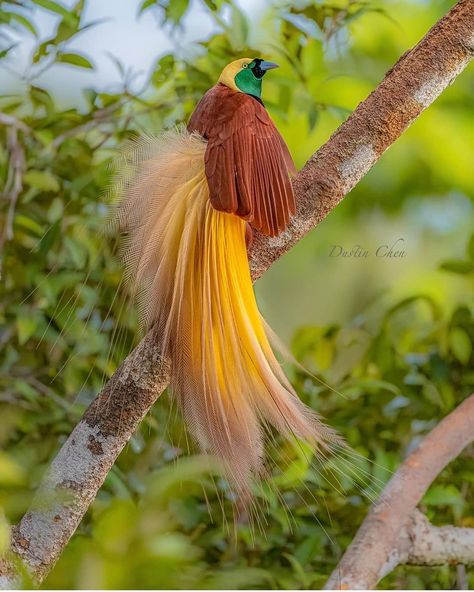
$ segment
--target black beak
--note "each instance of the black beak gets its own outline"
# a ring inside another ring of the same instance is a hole
[[[262,61],[259,65],[260,69],[264,71],[265,71],[280,67],[278,65],[278,64],[272,62],[266,61]]]

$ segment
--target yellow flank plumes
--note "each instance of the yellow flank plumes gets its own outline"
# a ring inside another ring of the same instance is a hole
[[[323,446],[337,438],[296,395],[273,354],[255,298],[248,265],[245,238],[245,222],[237,216],[217,211],[211,206],[204,169],[205,140],[183,130],[166,133],[157,138],[145,137],[133,143],[116,168],[122,175],[117,179],[121,199],[114,208],[112,222],[116,230],[127,232],[123,253],[129,279],[135,287],[141,315],[146,328],[157,323],[163,339],[163,346],[172,362],[172,390],[179,399],[188,428],[203,449],[216,455],[223,463],[228,478],[243,498],[249,493],[252,477],[261,473],[264,465],[264,427],[270,425],[289,437],[303,438],[315,445]]]

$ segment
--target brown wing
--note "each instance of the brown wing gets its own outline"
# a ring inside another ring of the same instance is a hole
[[[291,156],[283,140],[262,104],[252,97],[218,84],[209,91],[199,103],[188,124],[189,131],[197,131],[208,140],[205,159],[205,167],[212,205],[218,210],[233,213],[245,219],[265,234],[275,236],[285,228],[296,208],[290,177],[295,171]]]

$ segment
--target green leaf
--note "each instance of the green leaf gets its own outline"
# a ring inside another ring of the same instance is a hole
[[[51,40],[49,39],[40,44],[37,49],[34,55],[33,56],[33,63],[35,64],[40,62],[42,58],[46,57],[49,53],[50,49],[52,46]]]
[[[426,302],[429,306],[431,310],[433,317],[435,320],[439,319],[442,313],[439,305],[431,296],[423,294],[419,294],[417,295],[409,296],[403,299],[399,302],[390,308],[389,308],[384,317],[384,322],[388,322],[393,315],[403,309],[410,306],[415,303],[422,302]]]
[[[324,534],[320,533],[315,533],[314,535],[306,538],[296,547],[294,555],[298,560],[300,564],[306,565],[308,563],[316,556],[321,554],[321,550],[323,545],[322,542],[324,539]]]
[[[52,246],[55,242],[58,237],[60,232],[60,228],[61,220],[56,220],[48,229],[43,235],[39,243],[39,247],[38,252],[42,257],[46,256]]]
[[[94,105],[98,94],[96,90],[92,88],[86,88],[83,90],[83,94],[86,99],[92,108]]]
[[[80,19],[73,15],[71,15],[71,18],[67,20],[65,19],[62,20],[59,25],[55,36],[49,41],[57,49],[58,45],[70,39],[74,36],[79,32]]]
[[[471,356],[472,350],[472,344],[469,336],[466,331],[460,328],[456,327],[456,328],[451,329],[449,337],[450,339],[450,347],[453,354],[459,362],[465,365],[469,362]]]
[[[309,79],[315,77],[321,77],[325,71],[324,62],[324,54],[322,42],[318,40],[313,39],[307,43],[302,52],[301,63],[302,70],[306,79]]]
[[[320,111],[318,107],[316,106],[310,106],[308,110],[308,121],[309,131],[312,131],[316,126],[318,122],[320,115]]]
[[[87,259],[87,253],[82,243],[67,237],[63,240],[65,241],[65,245],[74,265],[77,269],[81,269],[85,266]]]
[[[453,485],[438,485],[430,488],[428,492],[424,497],[422,501],[424,504],[432,506],[446,505],[455,506],[463,503],[462,496],[457,488]]]
[[[144,0],[139,9],[138,15],[139,14],[140,15],[148,9],[152,7],[154,5],[156,5],[156,0]]]
[[[180,21],[186,12],[188,8],[189,4],[189,0],[170,0],[166,5],[162,2],[159,3],[165,10],[165,16],[166,20],[171,22],[175,25],[178,25]]]
[[[377,393],[381,391],[386,391],[391,393],[397,396],[401,395],[400,388],[396,385],[384,380],[368,378],[361,378],[356,380],[354,386],[356,388],[363,392]]]
[[[85,0],[78,0],[75,5],[71,8],[71,12],[75,14],[76,16],[80,17],[84,8]]]
[[[467,274],[474,273],[474,261],[454,260],[448,260],[441,263],[440,269],[454,273],[459,274]]]
[[[116,67],[122,78],[126,78],[126,70],[124,65],[114,54],[110,52],[106,52],[106,53]]]
[[[16,21],[17,23],[30,32],[36,37],[38,36],[38,33],[35,26],[31,21],[21,14],[19,13],[12,13],[12,19]]]
[[[34,333],[37,327],[37,320],[33,314],[29,311],[19,314],[16,322],[18,335],[18,340],[20,345],[24,345]]]
[[[205,589],[229,589],[233,590],[244,589],[253,589],[257,588],[270,589],[274,588],[274,584],[272,574],[268,571],[260,568],[248,566],[240,569],[227,569],[224,571],[218,571],[211,576],[205,583]]]
[[[89,69],[94,69],[94,67],[90,61],[83,56],[78,54],[68,53],[59,54],[56,58],[56,62],[65,63],[79,67]]]
[[[52,192],[58,192],[60,188],[60,185],[57,179],[51,172],[46,170],[42,171],[33,169],[30,169],[24,176],[24,180],[26,184],[33,188],[41,191]]]
[[[309,580],[307,575],[304,569],[299,561],[296,557],[289,553],[283,553],[282,556],[286,558],[290,564],[294,572],[297,577],[299,582],[303,585],[304,589],[309,587]]]
[[[5,48],[2,50],[0,50],[0,59],[1,59],[7,56],[9,52],[17,46],[16,42],[15,44],[10,45],[10,46]]]
[[[473,236],[472,234],[468,243],[467,252],[467,253],[469,257],[473,262],[474,260],[474,233]]]
[[[52,224],[61,219],[64,213],[64,204],[60,197],[56,197],[52,201],[47,213],[47,217],[48,221]]]
[[[22,467],[3,451],[0,451],[0,484],[14,486],[23,484],[25,479],[25,475]]]
[[[10,528],[5,518],[3,511],[0,511],[0,557],[2,557],[8,550],[10,546]]]
[[[36,235],[41,237],[43,235],[44,231],[43,227],[35,221],[22,214],[18,214],[15,218],[15,224],[25,229],[30,231]]]
[[[35,105],[39,105],[44,106],[49,115],[55,111],[55,106],[53,101],[49,93],[45,90],[39,87],[31,86],[30,91],[31,100]]]
[[[204,2],[209,9],[214,12],[215,12],[219,11],[222,7],[224,3],[225,0],[204,0]]]
[[[67,20],[71,18],[71,14],[68,9],[63,6],[52,0],[32,0],[35,4],[49,11],[60,15]]]
[[[245,47],[247,41],[249,29],[247,19],[244,13],[234,4],[232,4],[232,20],[231,29],[232,31],[231,42],[234,49],[239,50]]]

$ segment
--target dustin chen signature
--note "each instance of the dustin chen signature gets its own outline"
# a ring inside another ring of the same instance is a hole
[[[407,254],[403,247],[404,239],[402,238],[397,238],[391,245],[387,244],[379,245],[374,251],[370,251],[358,244],[347,249],[340,245],[332,245],[329,253],[329,257],[356,258],[367,258],[374,255],[378,258],[395,259],[400,259],[406,257]]]

